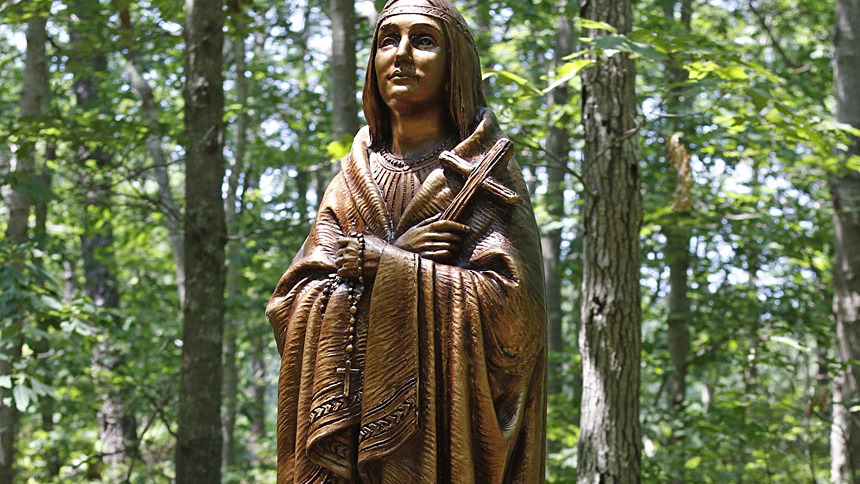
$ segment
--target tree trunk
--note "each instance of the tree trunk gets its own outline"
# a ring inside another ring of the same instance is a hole
[[[548,178],[545,205],[552,222],[559,223],[565,219],[564,201],[565,177],[570,147],[569,133],[564,127],[569,121],[569,116],[563,116],[556,122],[552,107],[563,110],[569,99],[567,86],[563,85],[550,92],[548,102],[551,115],[551,124],[546,140],[546,149],[551,158],[547,168]],[[548,344],[550,353],[560,357],[565,349],[562,322],[563,318],[561,288],[562,271],[560,270],[562,231],[560,226],[549,230],[544,230],[542,240],[543,256],[546,290],[546,301],[548,317]],[[562,12],[558,17],[558,28],[554,56],[554,70],[565,63],[563,59],[575,50],[572,20],[572,15],[565,14],[576,0],[561,0],[557,6]],[[563,369],[554,363],[550,369],[549,390],[550,395],[561,393]]]
[[[676,413],[683,409],[686,390],[687,357],[689,352],[689,320],[688,273],[690,265],[689,247],[691,232],[686,221],[690,214],[691,206],[690,189],[692,182],[688,154],[681,135],[675,137],[676,133],[686,134],[693,131],[681,121],[668,118],[664,136],[667,141],[667,161],[676,171],[676,186],[672,202],[673,217],[664,227],[663,232],[666,237],[665,257],[669,266],[669,285],[667,337],[672,368],[667,396],[670,409]],[[665,102],[666,112],[677,114],[685,108],[686,101],[682,86],[670,89]],[[672,59],[665,62],[668,84],[681,84],[688,79],[688,71]],[[686,32],[690,31],[692,8],[690,0],[682,0],[681,5],[681,25]],[[664,3],[664,14],[671,23],[675,21],[674,11],[678,1]]]
[[[356,16],[354,10],[354,0],[331,0],[330,7],[330,14],[332,27],[331,84],[331,97],[333,105],[332,114],[332,134],[335,141],[351,141],[359,127],[359,121],[357,115],[358,108],[356,98],[357,83],[356,64]],[[332,173],[336,173],[339,169],[339,164],[335,162],[332,166]]]
[[[618,53],[611,57],[603,55],[595,59],[597,63],[582,72],[582,115],[585,137],[583,178],[585,187],[583,215],[584,252],[580,339],[583,374],[583,389],[577,472],[579,484],[606,483],[628,484],[641,482],[641,425],[639,419],[641,320],[639,277],[640,265],[639,235],[642,217],[639,169],[637,155],[636,99],[634,90],[635,65],[626,53]],[[583,4],[580,14],[582,18],[605,22],[615,27],[623,35],[630,31],[632,16],[631,0],[591,0]],[[585,28],[584,35],[593,39],[606,32]]]
[[[237,76],[235,84],[236,92],[236,102],[242,107],[237,115],[235,144],[233,148],[234,156],[229,178],[225,208],[225,218],[228,231],[231,236],[238,236],[241,231],[240,222],[241,208],[237,208],[237,193],[239,186],[240,175],[244,168],[244,159],[249,121],[247,112],[248,80],[245,75],[246,65],[245,38],[235,38],[232,43]],[[234,309],[229,315],[225,330],[224,349],[224,370],[223,389],[224,393],[223,470],[233,466],[237,459],[237,447],[235,437],[235,426],[237,411],[238,381],[238,368],[236,359],[237,339],[243,321]],[[227,245],[228,261],[226,280],[226,291],[229,298],[240,299],[242,293],[240,268],[237,264],[242,252],[242,241],[234,238]]]
[[[837,484],[860,484],[860,381],[860,367],[856,363],[860,358],[860,253],[857,249],[860,245],[860,173],[846,167],[830,176],[830,187],[834,210],[834,221],[833,308],[837,321],[837,356],[843,367],[835,374],[833,397],[833,423],[831,433],[831,481]],[[836,117],[838,121],[860,129],[860,0],[836,0],[836,11],[834,80],[836,95]],[[847,151],[840,153],[847,165],[848,158],[860,155],[860,137],[851,136]]]
[[[34,16],[28,20],[26,54],[20,103],[20,116],[25,122],[32,121],[42,113],[45,91],[42,87],[47,81],[47,66],[45,49],[47,38],[45,29],[46,17]],[[0,484],[11,484],[14,477],[15,447],[20,421],[20,414],[13,401],[7,406],[3,404],[3,399],[9,396],[4,388],[0,388]],[[8,199],[9,215],[5,238],[16,244],[25,244],[29,239],[28,229],[29,215],[32,202],[31,197],[24,191],[12,190]],[[11,375],[16,361],[21,357],[22,345],[22,320],[15,318],[9,326],[0,330],[0,376]],[[16,154],[16,164],[13,171],[25,181],[34,178],[35,152],[35,140],[23,140]],[[24,253],[21,252],[22,260],[17,261],[13,260],[13,264],[23,262]]]
[[[671,206],[673,213],[664,225],[662,231],[666,239],[664,256],[669,267],[669,290],[666,338],[671,362],[671,369],[668,375],[667,402],[675,423],[669,441],[672,446],[672,463],[675,476],[683,476],[686,469],[684,465],[687,459],[684,440],[684,411],[687,387],[687,363],[689,351],[690,303],[688,295],[688,274],[691,260],[689,247],[692,234],[689,224],[691,205],[691,187],[693,180],[690,164],[690,157],[684,143],[684,136],[693,132],[692,128],[684,123],[684,117],[667,118],[663,137],[667,140],[667,163],[676,171],[676,182]],[[680,115],[688,107],[683,84],[688,78],[688,72],[676,59],[668,59],[664,64],[668,83],[679,86],[670,88],[664,103],[667,113]],[[690,32],[692,9],[690,0],[663,3],[664,13],[671,25],[675,23],[675,6],[681,3],[681,25],[685,32]],[[685,482],[682,477],[676,477],[671,482],[678,484]]]
[[[186,301],[184,306],[183,347],[181,366],[176,459],[176,484],[217,484],[221,478],[222,440],[221,427],[222,343],[224,326],[225,246],[226,236],[224,202],[220,193],[225,171],[223,155],[223,93],[222,60],[224,15],[222,0],[186,0],[185,25],[185,74],[186,78],[184,115],[186,146],[186,199],[185,222]]]
[[[91,151],[83,144],[77,147],[76,156],[82,170],[80,185],[85,192],[83,231],[80,239],[84,271],[84,293],[96,306],[110,311],[119,308],[118,285],[114,269],[113,234],[110,212],[112,200],[112,181],[106,173],[110,167],[112,155],[101,145]],[[111,384],[113,377],[124,365],[125,358],[112,347],[113,338],[105,338],[94,347],[91,359],[96,376],[96,390],[100,405],[97,415],[99,426],[99,439],[104,456],[102,462],[108,464],[108,480],[118,479],[122,470],[118,467],[137,450],[136,418],[128,405],[128,390]],[[83,110],[99,110],[99,77],[107,71],[107,57],[99,48],[99,41],[89,36],[85,31],[75,28],[70,33],[75,67],[74,84],[77,105]],[[99,21],[99,5],[78,1],[74,5],[82,30]],[[109,326],[105,329],[109,335],[121,324],[118,317],[110,315],[107,319]],[[96,169],[85,168],[88,160],[95,160]]]

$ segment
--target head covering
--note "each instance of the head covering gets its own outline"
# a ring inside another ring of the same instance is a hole
[[[448,68],[447,73],[448,78],[446,100],[450,119],[460,140],[467,138],[480,120],[477,115],[486,104],[482,89],[481,68],[475,43],[469,28],[459,11],[447,0],[422,0],[418,2],[401,0],[389,0],[379,15],[373,37],[370,57],[367,67],[363,93],[363,108],[370,130],[371,141],[374,146],[378,146],[390,137],[390,118],[389,109],[380,95],[375,70],[375,57],[378,46],[378,30],[385,20],[395,15],[406,14],[419,14],[434,18],[442,25],[447,47]]]

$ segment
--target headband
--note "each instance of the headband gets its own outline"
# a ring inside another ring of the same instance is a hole
[[[465,33],[467,32],[467,28],[461,21],[450,14],[447,10],[437,7],[429,5],[406,5],[402,6],[395,6],[384,10],[380,14],[376,28],[378,29],[386,19],[396,15],[409,14],[417,14],[426,16],[440,20],[447,24],[452,25]]]

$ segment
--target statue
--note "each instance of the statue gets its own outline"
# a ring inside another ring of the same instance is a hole
[[[309,236],[276,287],[267,310],[282,359],[278,391],[278,483],[453,483],[462,484],[543,483],[545,460],[546,342],[544,290],[538,231],[521,172],[482,94],[480,66],[474,41],[465,21],[449,0],[390,0],[378,17],[364,86],[363,107],[369,125],[361,130],[322,199]]]

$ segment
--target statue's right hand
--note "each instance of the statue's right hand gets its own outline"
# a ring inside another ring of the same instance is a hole
[[[394,245],[403,249],[416,253],[426,258],[439,262],[449,261],[456,255],[459,244],[462,239],[470,230],[469,226],[448,220],[439,220],[439,214],[423,221],[405,232],[395,241]]]

